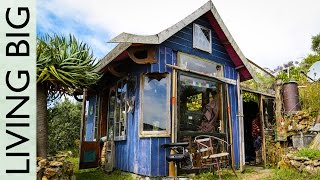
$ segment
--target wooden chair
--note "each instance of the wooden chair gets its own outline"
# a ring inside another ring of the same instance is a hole
[[[230,156],[229,149],[230,151],[232,145],[225,141],[221,139],[214,136],[202,135],[195,137],[194,143],[195,142],[196,143],[198,148],[197,153],[201,154],[200,155],[200,162],[201,168],[206,167],[214,167],[214,165],[216,165],[218,172],[220,180],[221,180],[221,174],[220,170],[222,165],[230,165],[236,177],[237,177],[237,175],[233,167],[230,162]]]

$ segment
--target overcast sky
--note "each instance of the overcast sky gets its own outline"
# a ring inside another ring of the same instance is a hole
[[[37,35],[43,35],[44,33],[73,34],[79,39],[85,42],[91,46],[96,57],[101,58],[107,54],[115,45],[106,43],[114,37],[122,32],[126,32],[138,34],[155,34],[167,28],[176,23],[203,5],[208,0],[111,0],[37,0]],[[319,10],[320,4],[319,0],[249,0],[214,0],[213,2],[228,29],[246,57],[252,60],[262,67],[266,67],[273,69],[279,65],[289,61],[298,61],[311,52],[310,48],[311,44],[311,36],[320,33],[320,14]]]

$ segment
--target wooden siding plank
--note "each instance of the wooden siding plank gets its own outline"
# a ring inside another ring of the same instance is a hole
[[[160,49],[161,55],[159,56],[161,56],[159,60],[159,72],[162,73],[166,72],[165,62],[166,60],[166,49],[168,48],[161,46]]]
[[[171,140],[169,139],[171,138],[159,138],[159,147],[160,145],[159,151],[159,155],[158,170],[159,168],[158,176],[166,176],[168,174],[166,157],[167,153],[168,150],[163,148],[161,148],[161,145],[166,143]]]
[[[139,162],[139,174],[146,175],[150,175],[151,170],[150,165],[150,159],[151,155],[150,154],[151,150],[150,145],[151,143],[150,138],[140,138],[139,147],[140,152],[137,153],[140,155],[140,156],[138,160]]]
[[[176,51],[180,51],[185,53],[197,56],[201,58],[202,58],[214,61],[223,65],[228,65],[233,66],[233,64],[230,59],[231,58],[224,58],[216,55],[215,53],[211,54],[197,49],[191,48],[177,42],[172,41],[169,39],[162,44],[163,45],[169,47]]]
[[[232,141],[234,148],[234,163],[236,168],[238,168],[240,164],[239,147],[239,133],[237,115],[237,99],[236,90],[236,86],[232,85],[230,85],[229,88],[230,103],[231,109],[231,114],[233,134],[233,143]]]
[[[159,176],[159,159],[160,161],[159,152],[161,147],[159,145],[159,138],[151,138],[151,175],[154,176]]]
[[[168,40],[174,42],[175,42],[187,48],[193,49],[193,44],[191,39],[191,41],[180,37],[178,36],[173,36],[168,39]],[[217,47],[215,43],[211,43],[213,44],[212,51],[212,56],[217,56],[224,59],[228,60],[229,59],[229,55],[225,52],[223,50],[225,49],[218,46],[219,49],[217,49]]]

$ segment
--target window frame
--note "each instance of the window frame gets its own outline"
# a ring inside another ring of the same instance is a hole
[[[184,68],[183,65],[181,63],[181,56],[186,56],[194,59],[195,61],[204,62],[215,65],[217,67],[218,64],[221,68],[221,76],[217,75],[218,74],[214,75],[209,75],[215,77],[220,77],[224,78],[225,68],[225,66],[223,64],[213,61],[206,59],[193,55],[179,51],[177,53],[177,65],[180,67]],[[204,73],[202,72],[191,69],[185,68],[186,69],[194,71],[200,73]]]
[[[96,99],[95,110],[93,122],[93,141],[98,141],[99,137],[99,133],[100,117],[100,96],[98,95],[96,95]]]
[[[140,79],[140,97],[139,108],[140,106],[139,115],[140,115],[139,122],[139,136],[140,138],[149,137],[170,137],[171,127],[171,123],[170,125],[171,119],[171,108],[170,104],[171,94],[170,90],[171,86],[171,73],[160,73],[162,74],[166,74],[167,82],[167,104],[168,112],[169,112],[167,116],[167,125],[166,130],[162,131],[144,131],[143,128],[143,106],[144,88],[145,83],[144,85],[145,77],[149,74],[141,74]]]
[[[227,124],[228,123],[227,120],[227,98],[226,100],[227,95],[227,91],[225,87],[226,83],[222,81],[208,77],[192,73],[193,72],[189,72],[181,71],[179,70],[177,74],[177,82],[181,81],[180,77],[183,76],[185,76],[193,78],[200,79],[217,83],[217,88],[219,91],[220,108],[219,112],[219,116],[221,116],[221,123],[223,124],[220,124],[221,129],[219,130],[223,131],[219,133],[224,133],[228,139],[229,134]],[[178,135],[181,131],[180,130],[180,123],[181,123],[180,119],[181,117],[179,113],[177,116],[177,133]],[[177,102],[180,102],[180,97],[179,95],[181,86],[179,84],[177,87]],[[178,107],[179,107],[178,103],[177,106]]]
[[[194,23],[193,24],[193,48],[201,50],[208,53],[212,54],[212,33],[211,29],[208,28],[198,24]],[[195,34],[196,36],[196,26],[200,26],[198,27],[201,28],[205,29],[209,31],[210,39],[209,45],[208,49],[204,49],[200,47],[197,47],[195,39],[196,38]]]
[[[96,142],[98,141],[99,133],[100,114],[100,96],[97,94],[93,95],[89,95],[95,98],[95,104],[91,105],[93,106],[93,110],[92,131],[92,140],[88,139],[87,135],[88,121],[88,117],[90,113],[90,104],[93,102],[89,103],[91,102],[86,98],[85,112],[84,117],[85,115],[84,126],[84,141],[87,142]],[[88,97],[88,95],[85,96]]]
[[[127,108],[127,104],[125,101],[125,112],[124,125],[124,130],[125,134],[124,135],[120,135],[121,133],[120,131],[119,134],[119,136],[116,135],[116,124],[120,122],[120,119],[117,121],[116,115],[118,114],[116,112],[118,103],[116,102],[115,101],[114,116],[114,129],[113,136],[114,141],[121,141],[126,140],[127,134],[127,125],[128,117]],[[126,77],[117,81],[115,86],[116,86],[115,94],[116,93],[115,97],[117,100],[118,93],[118,89],[117,91],[118,85],[118,84],[124,81],[127,83],[127,77]],[[127,98],[128,92],[128,84],[126,87],[126,91],[124,97],[124,99],[129,99]],[[120,115],[121,113],[121,108],[120,110]],[[121,129],[120,125],[119,127]],[[120,104],[122,103],[121,101]],[[118,132],[119,130],[118,128]]]

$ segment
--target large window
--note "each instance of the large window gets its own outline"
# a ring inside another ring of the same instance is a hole
[[[117,140],[125,140],[126,138],[126,133],[127,113],[127,102],[126,104],[127,98],[127,81],[126,79],[122,79],[124,80],[118,81],[117,86],[116,93],[115,112],[115,121],[114,126],[115,124],[114,135],[114,139]]]
[[[193,31],[193,47],[210,53],[212,52],[212,45],[211,30],[200,25],[196,24],[194,24]]]
[[[223,123],[222,102],[222,88],[220,83],[207,79],[203,78],[199,78],[196,76],[192,76],[181,74],[179,77],[179,97],[178,101],[179,107],[179,130],[181,135],[185,135],[187,134],[192,136],[194,134],[209,133],[220,133],[224,131]]]
[[[142,79],[141,88],[142,92],[141,97],[141,110],[142,120],[140,126],[140,136],[165,136],[169,135],[169,127],[170,109],[169,102],[170,98],[169,91],[169,78],[168,74],[164,73],[156,73],[152,74],[143,75]]]

